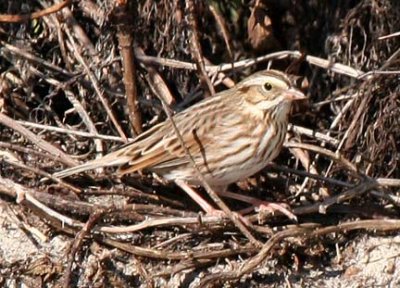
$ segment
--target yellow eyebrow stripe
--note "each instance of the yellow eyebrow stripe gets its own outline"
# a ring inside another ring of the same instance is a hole
[[[268,82],[275,87],[284,88],[289,88],[288,85],[285,81],[278,79],[275,77],[268,76],[264,75],[260,75],[257,77],[255,77],[246,81],[246,79],[242,84],[245,86],[262,85],[267,82]]]

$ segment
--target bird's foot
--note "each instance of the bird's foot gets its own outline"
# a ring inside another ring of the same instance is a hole
[[[213,208],[209,210],[208,210],[206,215],[209,216],[213,216],[223,218],[230,218],[224,211],[217,209]],[[252,225],[250,221],[241,214],[236,212],[232,211],[233,217],[235,217],[239,219],[242,223],[248,227]]]
[[[276,210],[285,215],[290,219],[296,222],[297,222],[297,216],[290,211],[290,207],[287,204],[283,203],[277,203],[259,200],[258,199],[259,203],[253,203],[253,207],[256,212],[263,213],[270,213],[274,214]]]

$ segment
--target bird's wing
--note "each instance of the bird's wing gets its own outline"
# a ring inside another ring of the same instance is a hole
[[[207,100],[198,105],[194,106],[183,112],[176,114],[173,118],[178,130],[179,131],[186,146],[189,150],[196,163],[207,166],[208,159],[211,149],[215,152],[215,145],[220,139],[221,130],[233,129],[238,119],[229,107],[226,107],[225,102],[220,101],[221,96],[216,96]],[[119,168],[119,173],[123,174],[130,173],[143,169],[154,170],[174,169],[176,167],[189,164],[190,160],[187,156],[185,149],[181,146],[181,141],[178,136],[169,119],[163,122],[162,131],[153,131],[151,135],[142,141],[138,141],[138,147],[133,148],[134,155],[131,155],[131,160]],[[220,113],[216,113],[215,108],[216,104],[218,109]],[[223,91],[220,95],[225,95]]]
[[[187,156],[185,150],[181,145],[181,141],[169,120],[166,120],[164,128],[162,132],[163,137],[157,137],[153,135],[141,143],[139,148],[131,151],[136,155],[132,155],[131,160],[127,163],[119,168],[118,172],[121,174],[132,173],[144,169],[154,170],[163,169],[172,169],[175,167],[185,165],[190,161]],[[196,157],[198,155],[209,145],[212,138],[207,136],[207,135],[196,133],[199,122],[195,117],[189,126],[181,123],[179,118],[175,119],[177,127],[186,146],[189,150],[192,156]]]
[[[54,174],[55,177],[65,177],[85,171],[103,167],[116,166],[120,166],[118,173],[122,175],[145,169],[152,169],[171,168],[189,163],[186,153],[170,121],[166,120],[138,136],[134,141],[115,151],[99,159],[93,160],[81,165],[63,170]],[[217,122],[218,115],[210,107],[209,102],[218,102],[220,97],[216,96],[211,98],[180,113],[176,114],[173,118],[185,144],[193,156],[205,158],[204,151],[219,137],[211,131],[216,127],[213,123]]]

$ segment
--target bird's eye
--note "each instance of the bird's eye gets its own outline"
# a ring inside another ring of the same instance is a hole
[[[267,81],[264,85],[264,89],[267,91],[270,91],[272,89],[272,85],[268,82]]]

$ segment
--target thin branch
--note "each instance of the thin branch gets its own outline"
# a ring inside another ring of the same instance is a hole
[[[233,268],[234,270],[218,273],[211,274],[203,278],[197,287],[208,287],[212,284],[219,283],[223,283],[230,281],[238,280],[246,274],[250,273],[256,269],[259,265],[269,257],[273,248],[289,238],[298,237],[303,237],[306,239],[310,239],[333,233],[343,233],[356,230],[388,231],[398,231],[400,228],[400,220],[396,219],[379,219],[377,220],[359,220],[321,228],[305,227],[295,228],[291,228],[277,233],[268,240],[257,254],[257,255],[246,260],[237,268]]]
[[[112,141],[125,142],[123,138],[116,136],[112,136],[94,133],[92,132],[86,132],[74,130],[67,129],[54,126],[52,126],[30,122],[21,120],[17,120],[15,121],[23,126],[37,129],[41,129],[45,131],[51,131],[59,133],[61,133],[83,137],[107,140]],[[128,138],[128,141],[132,141],[134,139],[132,138]]]
[[[304,149],[318,153],[327,156],[333,160],[341,164],[353,172],[358,172],[358,170],[356,166],[348,160],[341,155],[340,153],[336,153],[324,148],[310,144],[293,142],[286,142],[284,147],[291,148],[299,148]]]
[[[47,68],[52,71],[62,74],[64,77],[69,78],[73,77],[77,74],[70,73],[70,72],[55,65],[38,57],[33,54],[23,50],[17,47],[0,40],[0,42],[1,46],[0,51],[4,50],[27,60],[31,62],[32,63],[41,65]]]
[[[302,59],[312,65],[326,69],[342,75],[346,75],[353,78],[357,78],[365,73],[362,71],[354,68],[350,66],[339,63],[332,62],[329,60],[309,55],[304,56],[301,52],[297,51],[284,50],[284,51],[275,52],[255,58],[251,58],[238,61],[231,63],[223,63],[219,65],[205,65],[205,70],[212,73],[250,67],[258,63],[272,60],[285,59],[287,58]],[[138,60],[146,63],[167,66],[173,68],[193,70],[197,70],[196,64],[193,63],[180,61],[172,59],[150,56],[136,55]]]
[[[215,19],[224,40],[230,59],[233,61],[233,55],[231,46],[231,41],[227,26],[224,19],[220,14],[217,8],[215,8],[213,4],[209,4],[208,7],[211,13]]]
[[[133,16],[134,11],[131,9],[128,1],[117,1],[120,5],[117,4],[115,11],[115,22],[117,22],[117,34],[119,45],[120,53],[122,60],[123,80],[125,88],[126,97],[129,110],[129,116],[131,125],[136,135],[139,135],[142,131],[142,120],[137,93],[136,74],[136,70],[134,58],[134,53],[133,49],[134,37],[133,33],[134,29],[133,25],[134,21]]]
[[[36,12],[18,15],[0,14],[0,22],[17,23],[26,22],[30,20],[39,18],[55,13],[59,11],[70,4],[72,0],[65,0],[65,1],[55,4],[49,7],[42,10]]]
[[[109,210],[99,210],[94,213],[90,215],[89,219],[75,237],[70,253],[68,254],[67,265],[66,269],[63,276],[64,277],[63,282],[65,288],[71,287],[70,283],[72,272],[72,268],[76,255],[83,245],[84,239],[88,237],[96,224]]]
[[[199,34],[198,23],[197,25],[196,5],[194,4],[194,0],[186,0],[186,9],[188,16],[188,20],[191,32],[190,46],[194,60],[195,60],[197,69],[203,90],[208,94],[207,91],[213,96],[215,92],[214,88],[206,72],[204,59],[200,43]]]
[[[330,198],[326,199],[322,202],[313,204],[308,206],[295,208],[293,211],[296,215],[301,215],[313,213],[318,212],[326,215],[327,210],[331,205],[340,203],[353,198],[359,196],[368,191],[374,189],[380,185],[374,180],[367,180],[367,181],[357,185],[356,186]]]
[[[72,45],[75,52],[75,55],[77,59],[81,64],[83,66],[86,73],[92,82],[93,87],[97,94],[106,112],[121,138],[123,138],[127,143],[127,139],[124,132],[123,131],[110,107],[108,100],[104,97],[104,93],[101,89],[98,82],[96,77],[92,71],[90,69],[86,62],[81,55],[78,50],[78,48],[73,37],[72,37],[71,33],[66,30],[66,34],[68,37]]]
[[[243,262],[238,269],[231,271],[218,273],[214,273],[203,278],[198,286],[199,287],[207,287],[213,283],[217,282],[219,283],[223,283],[227,281],[230,281],[241,278],[244,275],[252,271],[266,259],[275,245],[282,242],[285,239],[289,237],[295,237],[310,234],[312,230],[305,228],[291,228],[277,233],[273,236],[264,244],[262,248],[256,256],[250,258]]]
[[[121,227],[109,226],[111,227],[103,226],[98,228],[99,231],[109,233],[131,233],[135,232],[149,228],[155,227],[170,226],[180,226],[184,227],[191,224],[199,224],[204,225],[208,224],[219,225],[226,225],[227,223],[226,219],[222,219],[218,216],[205,216],[200,219],[197,217],[172,217],[152,219],[146,219],[146,220],[134,225],[130,225]]]
[[[298,126],[291,124],[289,124],[288,129],[288,131],[292,131],[299,134],[309,136],[307,137],[318,139],[316,140],[327,142],[332,145],[336,147],[339,143],[340,142],[336,139],[326,134],[321,133],[304,127]]]
[[[40,137],[21,125],[11,118],[0,112],[0,123],[18,132],[34,144],[44,150],[60,159],[60,161],[67,165],[72,167],[77,165],[77,162],[71,158],[71,157],[60,150],[46,141],[40,138]]]
[[[71,190],[75,193],[80,193],[81,191],[80,189],[66,182],[61,179],[54,177],[51,174],[37,168],[33,167],[31,167],[20,162],[15,161],[11,159],[8,159],[4,157],[0,157],[0,161],[1,160],[9,164],[24,170],[35,173],[35,174],[40,175],[44,177],[46,177],[54,181],[64,187]]]
[[[147,82],[149,82],[150,88],[155,90],[152,92],[157,96],[161,96],[167,104],[169,106],[170,106],[176,103],[176,101],[173,95],[169,89],[166,83],[163,79],[162,77],[154,67],[148,65],[144,65],[142,62],[142,66],[147,70],[148,74],[146,77]],[[143,49],[139,47],[135,46],[135,54],[137,55],[141,55],[141,56],[145,55]]]

